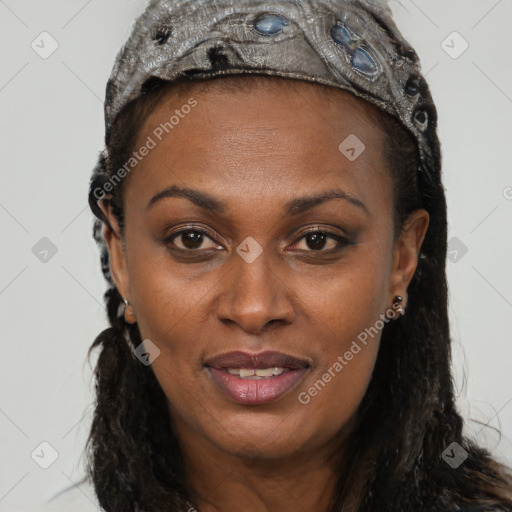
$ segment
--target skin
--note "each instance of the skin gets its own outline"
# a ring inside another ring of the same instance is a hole
[[[395,295],[401,295],[407,303],[407,287],[416,269],[429,218],[425,209],[411,213],[399,238],[393,239],[393,200],[390,176],[383,162],[383,134],[367,114],[369,106],[346,91],[332,89],[328,98],[324,87],[302,82],[292,87],[282,79],[271,88],[227,93],[210,87],[178,96],[166,94],[141,127],[136,147],[141,146],[154,129],[192,96],[199,103],[138,165],[125,181],[125,245],[108,202],[102,205],[112,227],[104,227],[113,277],[120,294],[130,302],[143,339],[150,339],[161,351],[151,366],[165,393],[186,463],[188,482],[197,495],[196,504],[202,512],[246,510],[256,511],[326,511],[334,489],[333,469],[343,458],[343,444],[371,378],[379,346],[380,332],[307,404],[299,403],[298,394],[308,390],[350,347],[354,339],[390,309]],[[262,405],[238,405],[217,388],[202,364],[207,358],[233,350],[256,352],[278,350],[307,360],[312,365],[297,387],[274,402]],[[183,197],[163,198],[148,209],[147,204],[155,194],[172,185],[196,188],[226,202],[224,214],[209,213]],[[299,215],[284,215],[284,203],[300,196],[318,194],[336,187],[361,200],[367,211],[343,199],[330,199]],[[208,232],[204,239],[186,247],[183,235],[173,239],[175,246],[189,252],[182,256],[164,237],[189,225]],[[356,134],[367,149],[351,162],[337,148],[349,134]],[[250,265],[235,250],[250,235],[264,250]],[[303,235],[315,226],[349,239],[349,246],[328,237],[322,247]]]

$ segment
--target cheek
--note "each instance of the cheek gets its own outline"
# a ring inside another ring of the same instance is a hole
[[[334,432],[341,425],[345,424],[356,411],[365,394],[372,375],[378,353],[382,329],[387,323],[385,315],[388,285],[387,260],[379,256],[374,244],[367,243],[354,263],[345,267],[341,273],[323,282],[321,287],[311,288],[307,300],[310,325],[315,324],[319,335],[310,347],[319,357],[317,366],[311,376],[298,392],[298,401],[323,425],[327,432]]]
[[[165,250],[155,246],[153,242],[145,242],[133,247],[129,257],[130,292],[136,313],[138,326],[143,339],[149,338],[162,350],[173,356],[184,353],[184,357],[199,345],[195,342],[200,336],[205,319],[200,316],[205,304],[216,282],[210,278],[198,279],[190,279],[184,265],[175,264]]]
[[[205,324],[207,320],[206,313],[201,305],[204,301],[208,301],[208,292],[211,287],[203,286],[199,283],[190,284],[178,279],[159,274],[154,281],[149,275],[138,289],[137,321],[142,338],[149,338],[158,346],[167,362],[167,366],[180,366],[184,370],[189,367],[198,360],[198,356],[203,349],[202,345],[206,335]]]
[[[382,321],[379,317],[381,313],[377,305],[379,301],[374,299],[372,287],[358,286],[353,288],[348,285],[331,290],[325,297],[324,302],[331,298],[328,316],[325,312],[328,304],[318,309],[325,313],[317,318],[318,328],[322,329],[323,339],[318,339],[318,345],[312,349],[317,356],[317,366],[313,368],[310,376],[296,392],[296,399],[302,409],[299,414],[307,419],[306,431],[320,442],[326,442],[354,417],[369,385],[379,349],[382,325]],[[348,290],[352,292],[349,300],[347,296]]]
[[[346,340],[356,338],[361,331],[372,326],[387,307],[390,272],[390,249],[379,239],[367,239],[354,248],[351,254],[343,264],[322,276],[320,282],[317,277],[304,275],[300,277],[300,286],[296,290],[302,294],[301,299],[309,321],[325,326],[326,335],[331,337],[330,347],[336,347],[337,351],[342,351]],[[338,338],[338,342],[332,342]]]

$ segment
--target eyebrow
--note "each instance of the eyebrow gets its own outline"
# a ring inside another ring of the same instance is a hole
[[[174,185],[164,189],[153,196],[148,203],[146,210],[151,209],[156,203],[165,198],[179,197],[187,199],[197,206],[214,214],[224,214],[228,208],[225,202],[197,189],[191,188],[184,188]],[[345,200],[370,214],[366,206],[362,201],[350,194],[340,189],[332,189],[317,195],[304,196],[292,199],[285,204],[284,209],[285,214],[293,216],[300,214],[313,208],[331,199],[340,199]]]

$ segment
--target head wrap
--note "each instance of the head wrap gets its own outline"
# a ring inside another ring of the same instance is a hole
[[[110,129],[116,116],[127,103],[149,90],[158,80],[201,79],[230,74],[255,73],[316,82],[347,90],[398,118],[412,133],[417,141],[420,159],[419,171],[427,184],[439,183],[440,159],[436,130],[437,114],[428,87],[420,69],[419,58],[395,25],[387,0],[152,0],[142,15],[136,20],[130,36],[119,52],[106,88],[105,111],[105,141],[109,139]],[[100,157],[96,172],[102,174],[105,159]]]

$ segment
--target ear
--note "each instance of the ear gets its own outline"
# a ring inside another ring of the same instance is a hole
[[[401,295],[407,302],[407,295],[406,291],[418,265],[418,261],[419,253],[429,225],[429,215],[427,211],[423,209],[419,209],[412,212],[407,218],[404,223],[402,231],[398,237],[395,245],[390,284],[391,303],[395,295]]]
[[[113,212],[112,203],[108,200],[100,200],[98,204],[109,223],[103,225],[103,234],[109,253],[109,262],[111,274],[117,289],[123,298],[130,302],[129,291],[129,281],[125,249],[124,247],[118,222]]]

